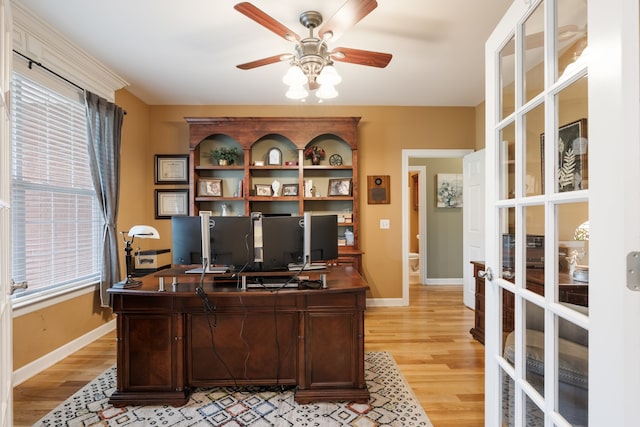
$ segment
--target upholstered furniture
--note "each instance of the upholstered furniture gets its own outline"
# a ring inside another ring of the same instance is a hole
[[[558,346],[559,350],[558,361],[559,365],[558,376],[558,404],[559,412],[574,426],[587,426],[588,416],[588,331],[567,321],[561,320],[558,326]],[[544,396],[544,311],[530,302],[526,304],[526,378],[540,394]],[[503,408],[506,425],[513,425],[514,409],[514,383],[506,375],[503,385]],[[535,404],[531,403],[526,407],[527,426],[544,426],[542,414]],[[510,332],[505,341],[504,356],[511,364],[515,364],[514,346],[515,332]],[[567,303],[566,305],[577,311],[587,314],[588,308]]]

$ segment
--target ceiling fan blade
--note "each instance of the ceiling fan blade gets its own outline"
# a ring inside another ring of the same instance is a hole
[[[254,61],[238,65],[236,67],[243,70],[247,70],[270,64],[287,60],[291,59],[292,54],[280,54],[276,55],[270,57],[264,58]]]
[[[338,47],[331,52],[331,58],[336,61],[345,62],[381,68],[386,67],[392,58],[391,54],[350,48]]]
[[[322,27],[318,34],[320,38],[325,38],[325,34],[335,41],[338,38],[347,30],[353,26],[374,10],[378,5],[376,0],[348,0]]]
[[[241,13],[274,33],[287,40],[300,40],[300,36],[252,4],[248,2],[242,2],[235,5],[234,8]]]

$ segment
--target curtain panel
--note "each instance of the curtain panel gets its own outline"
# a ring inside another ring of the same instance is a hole
[[[111,305],[107,289],[114,283],[120,281],[121,276],[119,264],[118,247],[118,239],[116,226],[119,206],[121,135],[124,113],[123,109],[103,98],[85,90],[85,102],[87,114],[88,140],[88,148],[92,179],[104,222],[102,240],[103,262],[100,283],[101,306],[106,307]]]

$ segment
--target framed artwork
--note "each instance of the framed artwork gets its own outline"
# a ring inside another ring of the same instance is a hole
[[[275,147],[272,148],[267,151],[267,165],[282,165],[282,154],[281,150]]]
[[[282,196],[298,196],[298,191],[299,187],[298,184],[283,184],[282,189]]]
[[[272,186],[268,184],[255,184],[255,190],[256,196],[271,196],[272,194]]]
[[[588,152],[587,119],[585,118],[567,124],[560,127],[558,131],[557,178],[558,192],[563,192],[588,189]],[[544,158],[545,142],[544,133],[541,136],[541,165],[542,191],[544,194]]]
[[[458,208],[463,206],[463,174],[437,174],[437,202],[436,207],[451,208]]]
[[[189,172],[189,155],[155,155],[155,184],[188,184]]]
[[[352,178],[340,178],[338,179],[329,179],[328,192],[328,196],[351,196]]]
[[[155,190],[155,219],[169,219],[173,216],[184,216],[188,215],[188,209],[189,189],[177,189],[175,190]]]
[[[198,190],[197,195],[207,197],[222,197],[222,179],[202,178],[198,180]]]

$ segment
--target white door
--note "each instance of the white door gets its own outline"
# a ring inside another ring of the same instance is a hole
[[[11,273],[9,236],[10,230],[10,163],[9,159],[10,145],[9,96],[9,85],[11,73],[11,18],[8,1],[0,0],[0,58],[3,64],[0,73],[0,93],[1,99],[0,110],[0,427],[8,427],[13,424],[12,377],[12,320],[10,300],[10,287]]]
[[[639,30],[638,0],[532,0],[514,2],[486,44],[486,201],[487,205],[486,244],[487,277],[485,309],[486,425],[597,426],[636,426],[640,417],[640,363],[640,295],[636,277],[640,267],[626,264],[640,248],[640,183]]]
[[[475,281],[472,261],[484,261],[485,239],[484,229],[485,215],[485,193],[484,189],[485,183],[485,150],[480,150],[467,155],[463,159],[463,236],[464,282],[463,299],[465,306],[475,309]]]

